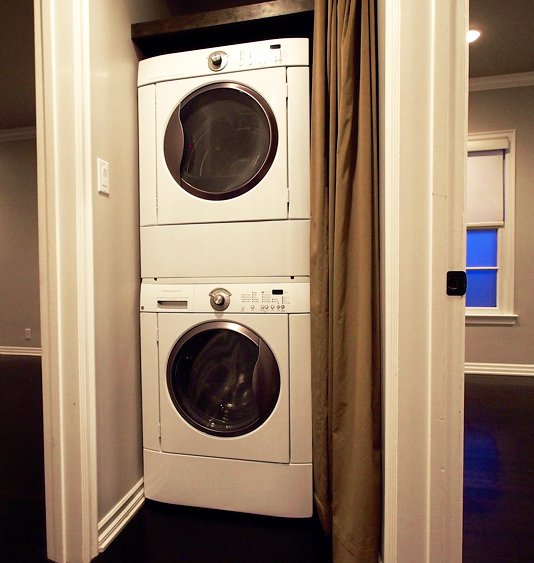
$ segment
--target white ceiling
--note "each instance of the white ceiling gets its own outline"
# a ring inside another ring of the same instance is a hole
[[[470,28],[476,28],[482,32],[481,37],[470,45],[470,77],[477,77],[527,72],[534,71],[534,0],[470,0]]]

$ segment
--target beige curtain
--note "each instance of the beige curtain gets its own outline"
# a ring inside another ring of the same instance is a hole
[[[311,238],[312,338],[314,465],[314,482],[316,506],[324,528],[332,534],[333,556],[336,563],[348,562],[377,563],[381,533],[381,429],[378,243],[376,26],[374,0],[315,0],[315,17],[312,90],[312,233]]]

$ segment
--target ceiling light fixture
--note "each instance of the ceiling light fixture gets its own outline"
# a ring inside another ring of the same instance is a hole
[[[480,37],[481,33],[480,31],[474,29],[470,29],[467,33],[467,39],[469,43],[471,43],[475,41]]]

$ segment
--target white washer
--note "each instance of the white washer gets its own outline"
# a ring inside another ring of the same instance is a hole
[[[305,279],[227,281],[203,279],[184,284],[144,280],[141,289],[141,319],[144,473],[145,494],[147,498],[171,503],[288,517],[307,517],[312,515],[312,478],[309,284]]]
[[[269,220],[309,219],[309,92],[308,39],[293,38],[258,42],[158,56],[140,62],[138,78],[140,176],[140,226]]]

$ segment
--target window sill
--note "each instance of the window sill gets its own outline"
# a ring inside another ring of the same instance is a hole
[[[519,316],[515,314],[485,313],[470,313],[466,311],[465,320],[466,318],[466,326],[513,326],[517,324]]]

